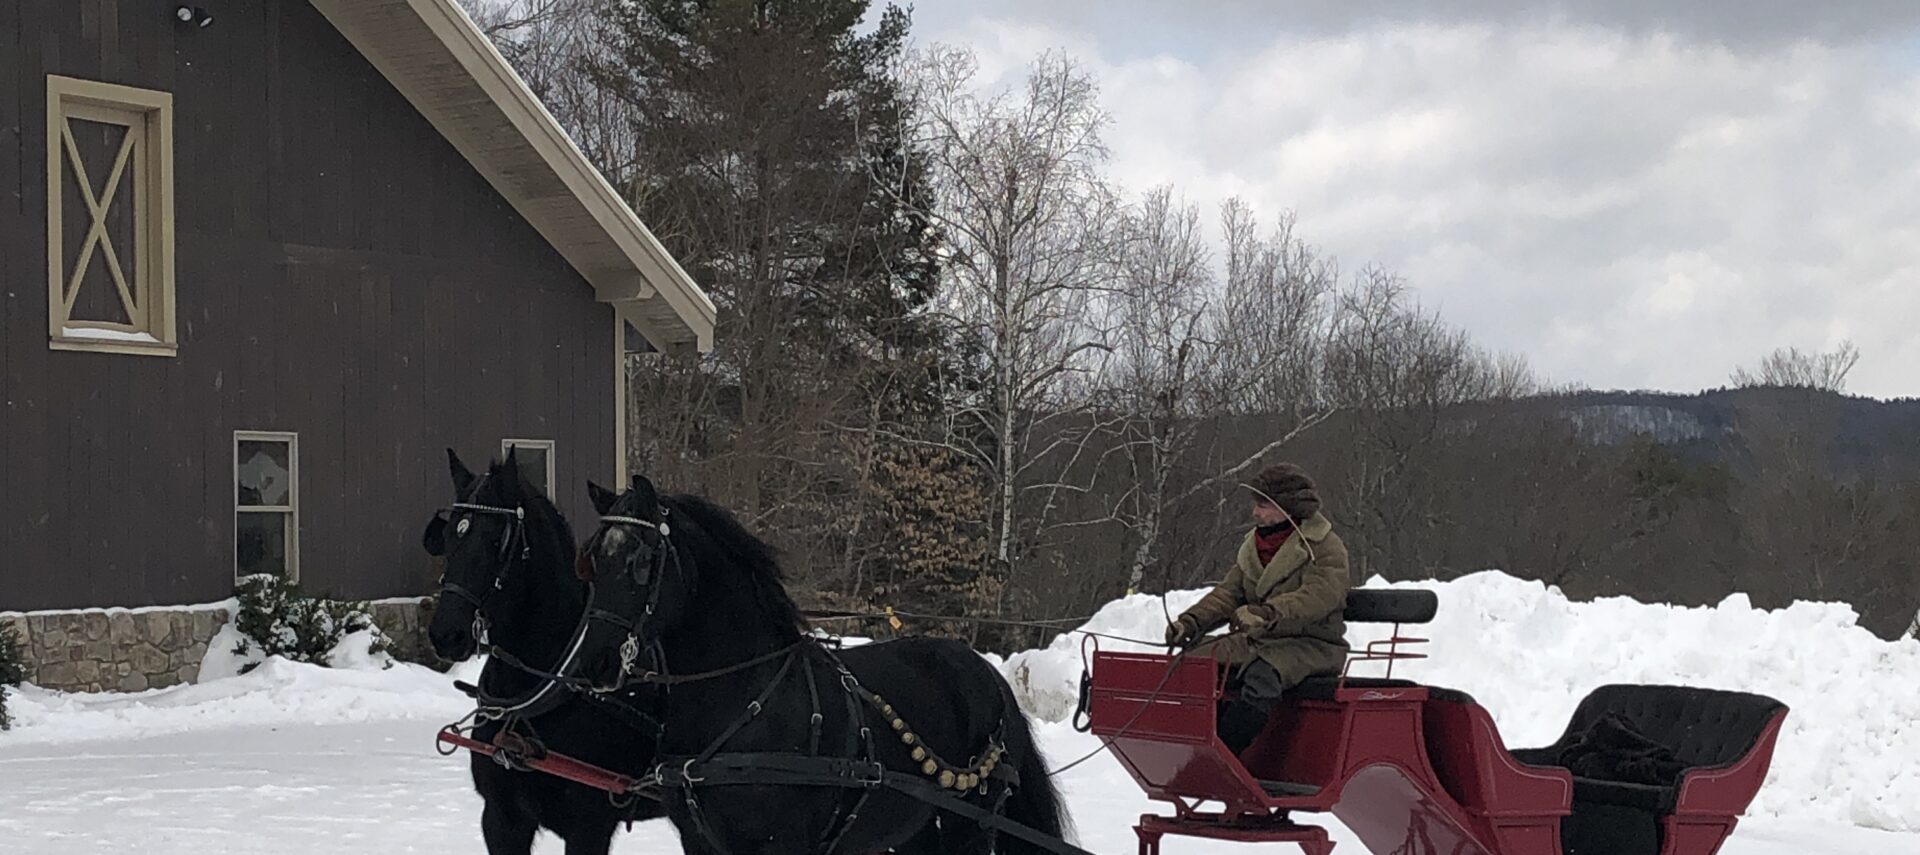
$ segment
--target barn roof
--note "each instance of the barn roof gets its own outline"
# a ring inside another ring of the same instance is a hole
[[[715,306],[599,173],[455,0],[311,0],[314,5],[593,287],[599,300],[609,303],[658,349],[711,348]]]

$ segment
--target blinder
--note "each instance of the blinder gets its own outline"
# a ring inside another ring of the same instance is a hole
[[[449,522],[449,512],[445,509],[438,510],[427,525],[422,537],[422,546],[429,555],[435,557],[443,557],[447,554],[446,535],[446,528]]]
[[[661,541],[658,546],[642,541],[640,548],[636,549],[628,556],[624,570],[637,586],[649,586],[653,584],[656,571],[664,556],[663,547],[667,547],[667,539],[670,534],[670,525],[663,520],[657,522],[629,516],[603,515],[600,519],[601,523],[654,529],[659,535]]]
[[[661,597],[666,563],[670,557],[677,565],[680,556],[670,540],[671,529],[665,518],[667,510],[664,506],[661,510],[662,519],[658,521],[629,516],[603,515],[600,519],[603,526],[613,525],[652,529],[659,534],[658,544],[649,544],[642,537],[639,548],[629,554],[623,571],[646,596],[642,614],[634,622],[636,630],[655,614]],[[596,540],[604,535],[604,531],[596,535]]]

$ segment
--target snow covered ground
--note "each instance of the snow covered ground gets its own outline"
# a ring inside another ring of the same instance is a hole
[[[218,852],[292,854],[355,851],[442,853],[483,851],[464,759],[439,757],[431,748],[434,730],[465,712],[465,698],[450,688],[450,677],[414,666],[329,670],[274,660],[246,675],[134,695],[67,695],[28,688],[9,699],[20,725],[0,737],[0,853],[87,853],[137,851],[145,855],[201,855]],[[1845,607],[1804,604],[1769,614],[1732,601],[1714,609],[1688,610],[1618,601],[1574,605],[1538,586],[1492,573],[1441,585],[1442,618],[1429,628],[1437,659],[1412,665],[1411,677],[1468,690],[1492,710],[1511,745],[1540,744],[1557,736],[1578,697],[1602,682],[1645,679],[1742,688],[1771,694],[1794,706],[1767,790],[1723,852],[1728,855],[1920,852],[1920,780],[1908,767],[1920,746],[1920,642],[1889,644],[1856,629]],[[1157,810],[1105,754],[1062,776],[1081,844],[1100,853],[1131,853],[1130,826],[1140,813]],[[1065,763],[1099,747],[1063,723],[1079,671],[1077,641],[1068,637],[1049,649],[1016,655],[1005,666],[1024,689],[1051,761]],[[1158,597],[1138,597],[1109,606],[1093,626],[1133,637],[1153,637],[1163,623]],[[671,827],[653,822],[619,837],[616,853],[678,852]],[[1169,838],[1169,853],[1293,851]],[[1176,611],[1198,596],[1190,592],[1169,598]],[[1379,630],[1355,627],[1356,640]],[[1333,822],[1336,839],[1352,840]]]

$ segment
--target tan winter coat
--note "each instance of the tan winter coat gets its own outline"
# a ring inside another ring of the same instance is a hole
[[[1348,653],[1343,612],[1350,583],[1347,550],[1327,519],[1318,512],[1301,523],[1298,531],[1286,540],[1264,568],[1259,564],[1255,532],[1249,531],[1240,548],[1233,568],[1222,583],[1181,616],[1195,620],[1202,634],[1228,622],[1242,605],[1259,605],[1265,622],[1250,634],[1211,642],[1197,648],[1233,665],[1245,665],[1257,657],[1271,664],[1288,688],[1315,674],[1339,674]]]

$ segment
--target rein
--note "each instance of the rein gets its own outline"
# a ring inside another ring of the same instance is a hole
[[[737,673],[774,660],[794,652],[809,640],[804,637],[800,640],[752,659],[717,669],[685,675],[674,675],[648,670],[634,675],[633,679],[656,685],[680,685],[708,680]]]

